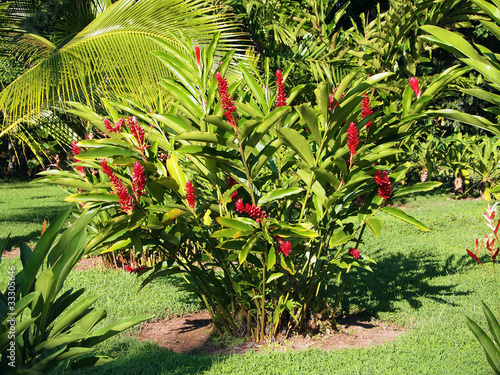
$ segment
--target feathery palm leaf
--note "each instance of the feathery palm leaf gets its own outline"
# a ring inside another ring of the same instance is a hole
[[[168,69],[156,58],[148,52],[159,49],[158,45],[149,38],[154,37],[175,43],[174,33],[183,33],[195,44],[201,47],[208,45],[214,32],[221,31],[219,47],[219,57],[229,50],[236,49],[242,58],[244,50],[247,46],[242,33],[238,32],[228,17],[214,14],[214,9],[201,0],[122,0],[110,6],[83,30],[70,40],[55,50],[53,54],[40,62],[5,88],[0,94],[0,107],[4,115],[4,123],[0,130],[0,136],[16,130],[26,114],[31,117],[36,116],[38,112],[52,105],[62,105],[64,101],[76,101],[91,105],[97,92],[104,93],[110,97],[126,94],[140,103],[144,102],[155,103],[159,88],[158,83],[161,78],[169,74]]]

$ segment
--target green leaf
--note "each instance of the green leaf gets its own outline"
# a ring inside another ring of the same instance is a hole
[[[263,90],[262,89],[244,64],[240,62],[239,68],[243,76],[245,81],[251,90],[255,97],[259,105],[263,108],[264,112],[267,112],[267,107]]]
[[[185,189],[187,181],[187,178],[183,170],[179,165],[176,156],[172,154],[170,158],[167,161],[167,169],[170,175],[176,182],[178,186],[178,192],[181,196],[185,196]]]
[[[382,225],[381,221],[376,218],[373,217],[366,221],[366,224],[369,230],[377,237],[379,237],[381,233]]]
[[[307,104],[303,104],[296,108],[310,133],[311,133],[315,141],[319,146],[321,143],[321,136],[318,124],[318,120],[314,109]]]
[[[136,157],[137,160],[141,160],[141,157],[134,151],[127,149],[119,147],[111,146],[106,147],[94,148],[82,152],[78,155],[78,159],[82,160],[91,159],[99,159],[120,156]]]
[[[273,273],[273,275],[272,273],[266,281],[266,284],[272,282],[272,281],[277,279],[283,276],[285,274],[283,273]]]
[[[272,247],[267,256],[267,262],[266,266],[268,270],[272,269],[276,262],[276,251],[274,247]]]
[[[65,198],[65,201],[72,202],[103,202],[110,203],[119,202],[119,198],[116,194],[106,193],[90,193],[86,194],[74,194],[69,196]]]
[[[429,182],[417,183],[414,185],[400,189],[394,193],[393,197],[398,197],[418,192],[429,191],[433,189],[442,185],[442,182],[437,182],[431,181]]]
[[[283,188],[277,189],[268,193],[259,199],[258,204],[260,205],[268,203],[286,197],[296,194],[297,194],[303,191],[303,188],[297,187],[293,187],[289,188]]]
[[[384,207],[380,210],[388,214],[408,223],[423,231],[429,231],[429,230],[425,225],[420,222],[399,209],[394,207]]]
[[[250,252],[260,237],[260,233],[256,233],[256,234],[249,238],[246,243],[243,247],[242,249],[239,253],[238,260],[239,258],[239,264],[242,264],[247,258]]]
[[[304,161],[312,167],[315,161],[314,156],[312,152],[306,139],[300,134],[296,130],[289,128],[283,128],[278,130],[278,134],[285,144],[296,152],[302,159]]]
[[[497,344],[497,346],[500,346],[500,326],[495,316],[491,311],[487,305],[486,305],[483,300],[482,304],[483,306],[483,311],[486,317],[488,323],[489,329]]]
[[[231,228],[235,228],[239,230],[250,231],[252,231],[257,225],[257,223],[253,220],[249,218],[239,218],[241,217],[233,218],[220,217],[216,218],[216,220],[220,225]]]
[[[346,234],[344,231],[337,231],[330,239],[329,243],[329,247],[332,248],[334,247],[343,245],[349,241],[354,238],[354,237],[355,236]]]
[[[496,373],[500,373],[500,352],[494,343],[486,333],[476,323],[466,316],[466,322],[469,328],[477,338],[484,350],[489,364]]]

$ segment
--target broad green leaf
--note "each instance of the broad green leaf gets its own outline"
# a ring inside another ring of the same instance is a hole
[[[388,214],[408,223],[423,231],[429,231],[429,229],[423,224],[414,218],[406,214],[406,213],[399,209],[394,207],[384,207],[380,210]]]
[[[239,63],[239,69],[243,75],[244,79],[248,86],[251,90],[260,106],[263,108],[264,112],[267,112],[267,106],[262,88],[260,87],[255,79],[247,68],[244,63]]]
[[[267,256],[267,265],[266,263],[267,270],[268,270],[272,269],[276,262],[276,251],[274,247],[272,247]]]
[[[185,140],[195,142],[201,142],[217,144],[221,145],[235,149],[239,149],[239,146],[231,140],[223,137],[219,135],[211,133],[196,131],[192,131],[190,132],[185,132],[180,134],[175,137],[175,139],[180,140]]]
[[[458,121],[475,126],[479,128],[487,130],[492,132],[497,135],[500,134],[500,129],[497,125],[482,117],[468,114],[458,111],[450,109],[443,109],[441,110],[435,110],[427,111],[427,114],[432,116],[441,117]]]
[[[285,274],[283,273],[274,273],[270,275],[266,282],[267,283],[269,283],[283,276]]]
[[[467,325],[479,341],[485,352],[487,360],[491,367],[497,374],[500,373],[500,351],[494,343],[486,333],[476,323],[466,316],[466,321]]]
[[[366,224],[369,230],[377,237],[379,237],[381,233],[382,228],[382,224],[381,221],[376,218],[373,217],[366,221]]]
[[[318,124],[318,120],[314,109],[307,104],[302,104],[296,108],[310,133],[313,135],[315,141],[319,146],[321,143],[321,136]]]
[[[410,194],[417,192],[429,191],[433,189],[442,185],[442,183],[440,182],[435,182],[431,181],[429,182],[417,183],[411,186],[403,188],[399,190],[394,193],[393,197],[398,197]]]
[[[84,315],[87,310],[96,300],[103,295],[93,295],[95,296],[90,296],[82,300],[77,302],[71,306],[71,309],[66,311],[65,315],[54,325],[49,334],[49,338],[55,337],[62,333],[64,329],[75,323]]]
[[[89,193],[87,194],[73,194],[65,198],[65,201],[72,202],[101,202],[110,203],[119,202],[119,198],[116,194],[106,193]]]
[[[257,223],[253,220],[249,218],[239,218],[241,217],[233,218],[219,217],[215,219],[221,226],[238,229],[239,230],[248,231],[252,231],[257,225]]]
[[[345,232],[340,230],[340,231],[335,232],[335,234],[330,238],[329,245],[330,248],[343,245],[354,238],[354,237],[355,236],[346,234]]]
[[[54,178],[49,176],[49,177],[37,179],[37,182],[43,182],[72,187],[85,190],[92,190],[93,186],[88,182],[77,178]]]
[[[497,319],[486,304],[485,305],[484,300],[482,303],[483,307],[483,311],[487,320],[489,328],[490,331],[497,344],[497,346],[500,346],[500,326]]]
[[[297,194],[303,191],[303,188],[297,187],[293,187],[289,188],[282,188],[274,190],[268,193],[259,199],[258,204],[260,205],[268,203],[286,197],[296,194]]]
[[[242,249],[239,253],[239,254],[238,258],[240,266],[246,260],[250,252],[260,237],[260,233],[256,233],[256,234],[249,238],[246,243],[243,247]]]
[[[178,163],[177,157],[173,153],[167,161],[167,169],[170,175],[176,182],[178,186],[178,192],[181,196],[185,196],[185,189],[187,181],[187,178],[183,170]]]
[[[302,159],[302,160],[308,164],[312,167],[315,162],[314,156],[312,152],[306,139],[300,134],[296,130],[288,128],[283,128],[278,130],[278,134],[285,144],[296,152]]]
[[[140,155],[135,151],[119,147],[111,146],[106,146],[108,147],[91,148],[78,154],[78,159],[82,160],[91,159],[98,159],[114,157],[119,156],[135,157],[139,160],[141,160]]]

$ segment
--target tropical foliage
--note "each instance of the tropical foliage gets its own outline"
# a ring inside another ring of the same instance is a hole
[[[68,275],[83,254],[87,237],[86,225],[96,213],[96,210],[89,210],[82,215],[59,237],[59,233],[64,226],[70,213],[69,209],[57,217],[54,221],[44,232],[40,240],[33,250],[24,243],[20,245],[23,269],[17,273],[13,265],[8,271],[11,280],[4,293],[0,295],[0,351],[1,355],[0,366],[3,374],[16,371],[20,373],[43,373],[53,368],[62,361],[86,354],[85,358],[74,363],[74,367],[79,367],[102,364],[110,361],[111,358],[90,355],[97,344],[154,316],[148,315],[122,319],[89,332],[106,318],[106,311],[91,309],[92,304],[101,296],[97,295],[80,298],[86,289],[64,291],[64,283]],[[4,251],[7,240],[0,241],[0,250]]]

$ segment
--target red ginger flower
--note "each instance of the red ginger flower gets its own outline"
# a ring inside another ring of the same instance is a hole
[[[228,184],[230,188],[237,184],[237,182],[230,176],[228,179]],[[236,189],[231,195],[231,200],[232,202],[237,200],[238,198],[238,192]]]
[[[238,199],[235,204],[237,212],[242,213],[245,211],[244,203],[243,203],[242,199]]]
[[[196,201],[196,197],[195,188],[193,184],[189,181],[187,181],[185,189],[185,195],[189,206],[194,210],[195,205]]]
[[[361,110],[362,108],[361,115],[362,119],[363,119],[373,114],[373,110],[370,106],[370,102],[368,97],[366,93],[363,95],[363,99],[361,105]],[[368,130],[372,122],[372,120],[366,124],[366,129]]]
[[[140,272],[148,267],[144,265],[139,266],[136,268],[133,267],[129,265],[125,265],[124,268],[127,272],[136,274],[140,273]]]
[[[127,121],[129,125],[132,135],[136,138],[138,145],[137,147],[136,145],[137,150],[142,151],[143,151],[150,146],[146,145],[144,141],[145,135],[144,129],[143,129],[142,125],[138,123],[136,118],[134,115],[131,119],[127,118]]]
[[[392,191],[391,182],[390,182],[386,171],[376,171],[375,175],[374,177],[376,182],[379,186],[378,193],[378,195],[384,199],[389,199],[392,195]]]
[[[279,237],[277,237],[278,244],[278,248],[277,252],[282,254],[286,257],[288,257],[292,250],[290,241],[284,241]]]
[[[349,149],[351,154],[351,158],[356,153],[356,149],[359,143],[359,139],[358,132],[355,122],[351,122],[347,130],[347,145]]]
[[[235,128],[237,127],[233,117],[232,113],[236,112],[236,107],[235,107],[232,99],[229,95],[228,90],[228,85],[226,79],[223,78],[219,72],[216,73],[216,78],[218,82],[219,95],[221,103],[222,108],[224,111],[224,115],[230,124]]]
[[[119,202],[121,205],[121,211],[126,213],[130,215],[132,213],[134,205],[131,201],[131,198],[126,187],[123,184],[122,180],[118,178],[109,166],[106,159],[101,159],[101,166],[102,170],[109,178],[113,182],[114,190],[119,198]]]
[[[413,77],[411,77],[409,81],[410,86],[415,93],[417,97],[417,99],[419,99],[421,94],[419,87],[419,84],[417,78]]]
[[[201,61],[200,50],[199,46],[196,46],[195,49],[197,64],[199,68],[201,65]]]
[[[79,143],[75,140],[74,140],[71,145],[73,155],[75,156],[74,159],[75,162],[81,161],[75,157],[82,152],[81,151],[80,147],[76,144]],[[85,174],[85,172],[84,167],[80,166],[76,167],[76,168],[81,176],[83,177]]]
[[[125,120],[124,118],[120,118],[118,122],[114,123],[114,125],[106,118],[105,117],[103,121],[104,123],[105,129],[110,133],[117,133],[121,132],[122,129],[125,124]]]
[[[81,150],[79,146],[77,145],[78,141],[74,140],[71,145],[73,155],[76,157],[77,155],[81,153]],[[77,159],[74,160],[77,161]]]
[[[145,193],[144,188],[145,190],[145,180],[144,167],[138,162],[137,161],[134,165],[132,175],[132,189],[137,198],[141,195]]]
[[[279,69],[276,72],[276,79],[277,91],[278,91],[276,99],[276,107],[280,107],[285,106],[287,105],[286,100],[287,100],[286,96],[285,87],[283,81],[282,73]]]
[[[354,258],[358,259],[361,254],[358,249],[357,249],[353,247],[350,251],[349,249],[349,254]]]

